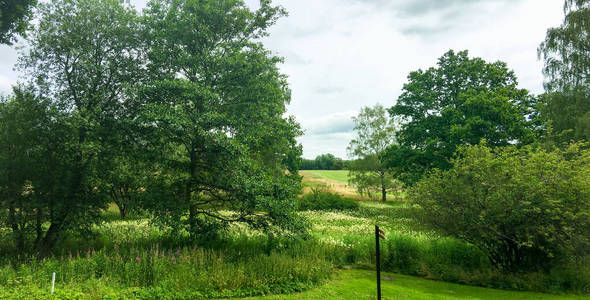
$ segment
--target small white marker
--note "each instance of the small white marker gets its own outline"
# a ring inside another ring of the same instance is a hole
[[[51,293],[52,295],[54,291],[55,277],[56,273],[54,272],[53,271],[52,280]]]

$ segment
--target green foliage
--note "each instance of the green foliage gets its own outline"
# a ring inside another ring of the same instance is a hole
[[[302,148],[295,139],[302,132],[293,117],[283,117],[291,95],[285,76],[279,72],[278,65],[282,60],[266,50],[258,40],[284,11],[265,2],[254,13],[241,1],[152,1],[142,17],[124,0],[62,0],[40,4],[40,20],[29,36],[28,45],[19,61],[19,68],[27,74],[31,84],[30,103],[17,102],[13,105],[31,105],[11,111],[5,127],[7,145],[0,157],[8,163],[17,148],[20,153],[17,161],[23,168],[12,166],[7,171],[19,176],[7,181],[1,209],[7,216],[1,220],[17,235],[19,247],[38,252],[40,257],[47,256],[58,241],[69,233],[88,234],[92,224],[100,220],[96,214],[111,201],[117,204],[123,217],[131,208],[142,208],[150,211],[160,225],[173,225],[176,234],[187,230],[196,238],[214,236],[233,222],[240,221],[264,230],[297,234],[305,231],[305,222],[295,214],[293,200],[300,190],[300,178],[296,173]],[[43,143],[32,143],[38,136]],[[46,106],[37,108],[35,100]],[[41,168],[32,172],[32,166]]]
[[[341,195],[329,192],[329,189],[325,186],[318,185],[311,188],[311,192],[304,195],[297,200],[296,206],[298,210],[340,210],[357,209],[359,205],[357,200],[341,196]]]
[[[456,53],[451,50],[440,58],[436,67],[410,73],[396,104],[389,111],[392,116],[401,118],[402,125],[398,135],[399,145],[394,145],[388,149],[386,156],[388,166],[392,167],[403,182],[411,185],[420,179],[424,173],[433,168],[446,169],[451,167],[450,160],[460,145],[474,145],[485,139],[490,146],[505,146],[511,143],[525,144],[531,142],[534,137],[527,115],[531,114],[532,100],[527,91],[519,88],[516,77],[503,62],[488,63],[480,58],[469,58],[467,50]]]
[[[556,92],[544,94],[540,96],[539,104],[540,119],[545,125],[545,142],[550,146],[567,147],[568,144],[574,141],[590,141],[590,107],[589,94],[581,88],[575,88],[574,90],[562,92]]]
[[[590,41],[590,2],[583,0],[578,1],[568,0],[565,7],[566,16],[562,25],[558,27],[549,29],[545,40],[539,47],[538,51],[539,55],[544,61],[545,88],[548,93],[541,96],[540,107],[541,119],[546,125],[547,142],[562,147],[573,141],[590,140],[590,79],[590,63],[587,59],[590,55],[590,49],[587,45]]]
[[[543,71],[547,78],[545,83],[545,87],[548,92],[571,90],[579,86],[590,87],[590,63],[587,59],[590,54],[590,50],[587,45],[589,41],[590,25],[590,6],[588,0],[566,0],[565,11],[566,15],[564,21],[561,26],[549,29],[544,42],[542,42],[538,49],[539,57],[543,59],[545,64]]]
[[[371,197],[375,194],[381,194],[381,200],[386,201],[387,192],[399,187],[384,162],[384,152],[387,147],[395,143],[395,135],[397,128],[397,123],[392,119],[388,118],[385,108],[378,104],[373,107],[366,107],[362,108],[358,116],[353,118],[355,125],[354,130],[356,137],[350,141],[348,148],[349,156],[355,159],[350,164],[350,183],[354,185],[360,194]]]
[[[545,270],[568,259],[588,255],[590,220],[590,186],[587,175],[590,170],[590,151],[581,149],[575,144],[564,150],[547,151],[530,147],[521,148],[507,147],[494,150],[485,145],[472,146],[462,149],[452,169],[445,171],[437,170],[416,185],[409,194],[412,201],[419,206],[419,213],[424,224],[445,234],[470,242],[482,250],[496,267],[503,271]]]
[[[53,130],[58,129],[54,120],[57,116],[52,111],[50,103],[46,99],[38,98],[28,89],[24,87],[16,87],[13,96],[0,100],[0,227],[11,228],[13,240],[18,251],[24,251],[30,234],[34,233],[46,220],[46,215],[42,210],[47,208],[44,197],[33,192],[32,184],[39,185],[40,181],[45,181],[47,176],[56,175],[42,165],[47,164],[56,168],[59,163],[49,150],[53,147],[59,147],[52,138],[58,138]],[[37,238],[41,238],[38,233]]]
[[[29,21],[32,15],[32,8],[37,4],[37,0],[4,0],[0,2],[0,44],[6,44],[11,45],[16,39],[16,35],[24,35],[27,29]]]
[[[314,160],[307,159],[303,159],[300,168],[302,170],[337,170],[348,169],[350,162],[341,159],[336,157],[332,154],[328,154],[324,154],[316,156]]]
[[[152,145],[159,145],[157,161],[161,170],[147,191],[153,199],[150,208],[160,223],[191,232],[194,238],[210,229],[220,230],[237,220],[258,228],[282,227],[281,232],[298,233],[304,230],[303,222],[294,213],[293,201],[300,189],[300,177],[296,174],[301,150],[295,139],[302,132],[292,117],[284,118],[290,93],[285,76],[279,72],[278,65],[283,59],[274,56],[258,41],[284,12],[280,7],[273,7],[265,0],[257,11],[252,11],[241,1],[195,1],[162,0],[150,2],[143,18],[151,82],[142,89],[140,98],[145,102],[139,118],[149,133],[147,138]]]
[[[28,45],[19,61],[19,68],[27,74],[36,94],[43,92],[38,98],[48,99],[58,117],[48,117],[50,121],[58,124],[45,126],[48,135],[51,139],[48,144],[42,144],[41,148],[45,151],[43,166],[39,171],[40,178],[31,182],[32,194],[40,199],[36,212],[41,218],[34,221],[36,228],[36,250],[41,257],[46,256],[66,231],[87,232],[89,227],[96,221],[99,210],[105,207],[108,199],[102,185],[107,174],[101,170],[114,156],[120,145],[129,141],[123,130],[133,110],[133,85],[140,80],[141,54],[137,49],[139,44],[137,14],[134,9],[117,0],[92,1],[88,0],[65,0],[44,3],[39,6],[40,20],[29,36]]]
[[[548,271],[527,271],[523,269],[513,273],[504,273],[493,267],[485,252],[474,245],[453,237],[442,237],[436,232],[424,229],[414,215],[414,206],[404,203],[360,202],[359,210],[335,212],[317,211],[304,213],[314,225],[313,235],[334,248],[327,257],[338,266],[352,265],[361,268],[373,269],[375,260],[375,244],[373,226],[376,224],[385,231],[385,240],[381,242],[382,266],[385,271],[416,275],[431,279],[473,285],[515,290],[527,290],[558,293],[568,292],[585,293],[590,292],[589,269],[587,262],[590,256],[586,256],[555,264]]]

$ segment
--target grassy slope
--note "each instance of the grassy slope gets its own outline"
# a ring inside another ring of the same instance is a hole
[[[329,179],[344,183],[348,183],[348,175],[349,171],[347,170],[305,170],[303,171],[299,171],[305,176],[310,175],[316,177]]]
[[[535,293],[499,290],[448,283],[389,273],[382,273],[382,277],[390,280],[382,280],[382,299],[490,299],[588,299],[581,296],[566,296]],[[247,298],[248,299],[376,299],[376,293],[375,272],[363,270],[349,270],[347,271],[339,271],[328,284],[305,292],[294,294]]]

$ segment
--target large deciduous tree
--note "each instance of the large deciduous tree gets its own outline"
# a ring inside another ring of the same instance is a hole
[[[386,201],[387,192],[397,185],[390,171],[386,166],[384,160],[384,152],[386,148],[395,143],[397,126],[396,122],[388,116],[386,109],[382,105],[378,104],[373,107],[366,107],[362,108],[358,116],[353,117],[355,137],[350,142],[348,149],[349,155],[352,160],[350,164],[350,183],[353,184],[361,195],[366,195],[370,197],[375,194],[381,194],[381,200]]]
[[[140,49],[140,38],[136,11],[121,0],[64,0],[40,4],[40,20],[29,36],[29,46],[21,59],[19,66],[43,92],[45,97],[51,100],[62,113],[70,132],[63,137],[66,150],[56,152],[64,169],[56,176],[32,185],[34,190],[47,186],[48,192],[43,192],[49,224],[38,246],[40,256],[47,255],[61,235],[67,230],[86,228],[98,219],[97,214],[105,205],[107,198],[103,197],[100,180],[105,173],[98,170],[104,161],[111,159],[122,141],[126,141],[122,128],[133,107],[133,90],[140,77],[142,64]]]
[[[477,144],[484,138],[489,146],[501,146],[531,142],[534,136],[527,117],[531,112],[532,99],[526,90],[518,88],[516,76],[503,62],[489,63],[480,58],[468,58],[468,51],[456,52],[451,50],[440,58],[437,67],[411,72],[396,103],[389,111],[392,116],[401,118],[402,125],[398,135],[398,145],[394,145],[387,150],[388,165],[392,167],[406,184],[413,184],[430,168],[448,169],[451,165],[450,160],[454,155],[458,145],[469,144]]]
[[[545,88],[547,93],[541,97],[540,105],[541,119],[548,123],[548,135],[552,144],[563,145],[571,141],[590,140],[590,89],[590,1],[584,0],[567,0],[565,7],[565,19],[561,26],[548,29],[546,39],[539,47],[539,57],[544,60]]]
[[[162,193],[152,208],[160,220],[178,229],[186,229],[195,237],[236,221],[267,229],[274,225],[295,231],[300,230],[292,202],[299,189],[300,179],[296,172],[301,149],[294,138],[300,134],[299,125],[291,118],[283,118],[291,95],[285,76],[279,72],[277,65],[282,59],[274,56],[260,44],[260,38],[267,35],[268,28],[285,12],[279,7],[271,6],[270,1],[262,1],[259,10],[251,11],[242,0],[154,0],[149,3],[145,14],[144,23],[152,82],[144,90],[143,97],[146,101],[143,113],[145,124],[151,124],[155,141],[168,149],[159,161],[164,162],[161,183],[151,188]]]

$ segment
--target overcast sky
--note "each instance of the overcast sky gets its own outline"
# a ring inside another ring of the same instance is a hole
[[[388,107],[394,105],[409,72],[434,66],[438,58],[449,49],[470,51],[470,56],[481,57],[489,61],[504,60],[519,78],[520,86],[534,93],[542,92],[542,63],[538,61],[536,51],[548,28],[558,26],[563,18],[563,0],[284,0],[275,2],[288,10],[289,16],[278,21],[264,41],[266,47],[286,59],[280,70],[288,76],[293,95],[288,114],[294,114],[306,132],[300,139],[304,149],[304,157],[311,158],[323,153],[332,153],[345,159],[347,145],[352,136],[352,116],[356,115],[361,107],[380,103]],[[12,47],[0,46],[0,93],[8,93],[18,77],[12,69],[18,54]],[[132,0],[138,8],[144,7],[146,0]],[[245,0],[254,10],[259,0]]]

